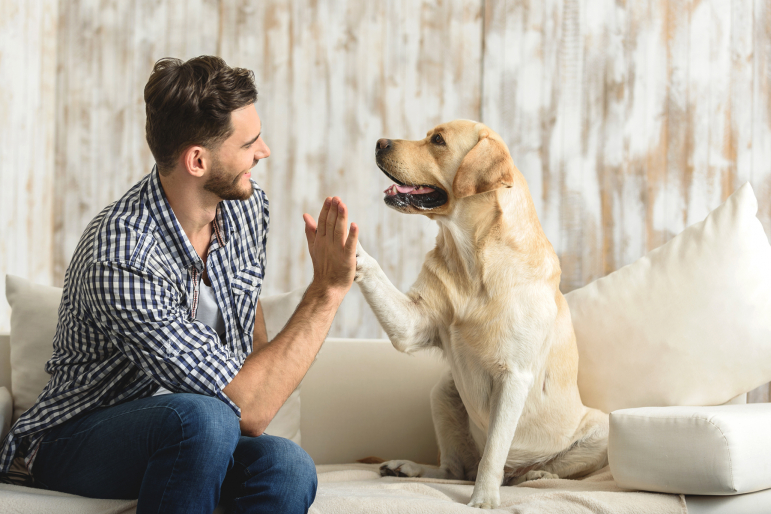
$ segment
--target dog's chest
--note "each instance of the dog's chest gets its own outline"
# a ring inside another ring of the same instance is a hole
[[[451,336],[450,330],[444,329],[440,337],[443,343],[443,350],[450,366],[454,382],[462,400],[471,418],[478,426],[486,428],[488,424],[490,407],[489,402],[492,391],[492,376],[484,362],[474,350]]]

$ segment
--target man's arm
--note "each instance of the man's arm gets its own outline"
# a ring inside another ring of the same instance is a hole
[[[309,368],[325,339],[340,303],[352,285],[356,264],[355,254],[359,228],[353,223],[348,234],[346,207],[338,197],[326,199],[318,220],[318,226],[308,214],[304,215],[306,236],[314,270],[313,279],[298,307],[282,331],[268,344],[261,307],[257,309],[261,327],[255,322],[255,349],[246,359],[241,369],[223,391],[241,410],[241,431],[246,435],[260,435],[289,396],[296,388]]]

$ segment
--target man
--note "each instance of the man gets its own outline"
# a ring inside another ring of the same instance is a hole
[[[317,223],[306,213],[303,218],[315,275],[300,304],[282,332],[268,343],[259,297],[265,266],[265,249],[268,225],[268,201],[263,191],[250,178],[250,168],[271,154],[261,135],[261,122],[254,105],[257,95],[251,71],[229,67],[220,58],[206,56],[189,60],[163,59],[157,62],[145,88],[147,140],[157,164],[152,172],[94,218],[83,234],[66,274],[53,355],[46,367],[52,377],[35,405],[15,423],[0,452],[0,471],[7,472],[15,455],[21,455],[39,487],[99,498],[138,498],[137,512],[211,513],[220,501],[232,512],[307,512],[316,494],[316,474],[312,459],[293,442],[262,432],[301,380],[321,346],[342,299],[351,286],[355,272],[356,224],[347,227],[347,209],[339,198],[326,198]]]

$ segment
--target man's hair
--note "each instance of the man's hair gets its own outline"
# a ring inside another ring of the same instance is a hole
[[[175,58],[163,58],[156,62],[144,90],[144,97],[146,105],[146,139],[161,173],[168,174],[175,166],[177,160],[183,151],[193,145],[199,145],[213,151],[233,133],[230,112],[256,102],[257,94],[253,72],[243,68],[230,68],[222,58],[211,56],[200,56],[184,62]]]

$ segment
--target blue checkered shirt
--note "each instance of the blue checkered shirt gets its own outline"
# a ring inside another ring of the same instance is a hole
[[[227,328],[222,341],[214,329],[196,319],[198,296],[204,264],[189,241],[170,206],[160,182],[156,167],[153,171],[132,187],[121,199],[102,210],[87,227],[78,244],[66,274],[51,358],[46,365],[50,380],[33,407],[21,416],[5,439],[0,454],[0,472],[8,471],[17,453],[23,455],[27,468],[31,469],[39,444],[49,429],[83,413],[150,396],[162,386],[173,392],[196,393],[219,398],[240,415],[240,410],[221,390],[233,379],[252,350],[256,307],[264,274],[269,216],[267,195],[252,180],[253,194],[248,201],[221,201],[217,207],[206,268]]]

